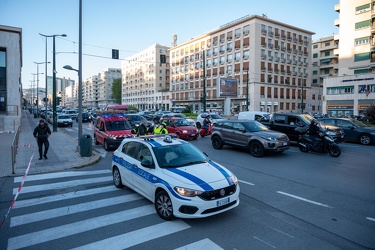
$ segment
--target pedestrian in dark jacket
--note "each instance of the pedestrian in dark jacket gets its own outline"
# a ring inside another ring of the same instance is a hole
[[[51,131],[47,124],[45,124],[43,119],[39,121],[39,125],[35,127],[33,134],[37,141],[39,152],[39,160],[43,159],[42,158],[43,155],[45,159],[48,159],[47,154],[49,146],[49,142],[48,139],[51,134]],[[44,145],[44,155],[43,152],[43,143]]]

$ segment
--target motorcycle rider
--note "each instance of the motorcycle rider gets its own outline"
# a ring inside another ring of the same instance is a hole
[[[321,135],[320,127],[318,126],[319,122],[315,119],[313,119],[310,124],[309,129],[309,134],[312,141],[314,150],[318,151],[319,147],[319,144],[320,140],[317,140],[321,137],[320,133]]]
[[[203,121],[203,127],[205,130],[207,136],[209,128],[209,127],[211,123],[210,119],[210,115],[207,115]]]

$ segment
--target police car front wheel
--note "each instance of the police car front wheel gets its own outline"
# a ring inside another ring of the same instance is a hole
[[[167,220],[171,220],[174,218],[173,213],[173,209],[172,202],[167,192],[163,190],[156,194],[155,201],[155,208],[158,214],[162,219]]]
[[[118,188],[122,188],[125,186],[122,183],[121,179],[121,175],[119,170],[116,166],[113,170],[113,179],[114,185]]]

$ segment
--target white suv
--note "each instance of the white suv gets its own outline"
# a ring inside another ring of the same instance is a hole
[[[154,203],[156,211],[160,217],[166,220],[170,220],[175,217],[184,218],[199,218],[214,215],[231,209],[238,206],[240,190],[236,176],[232,174],[229,170],[211,160],[202,152],[193,145],[185,141],[178,139],[173,139],[168,135],[162,135],[158,136],[145,136],[134,138],[125,138],[122,142],[118,149],[114,151],[111,166],[114,184],[116,187],[121,188],[125,185]]]

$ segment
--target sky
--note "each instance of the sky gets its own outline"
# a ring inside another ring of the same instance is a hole
[[[333,21],[340,17],[334,10],[334,6],[340,0],[316,0],[312,1],[280,0],[191,0],[187,1],[175,0],[139,0],[135,1],[125,0],[82,0],[82,76],[83,80],[102,72],[107,68],[121,68],[121,60],[133,55],[156,43],[167,46],[171,46],[173,34],[177,34],[177,44],[181,44],[191,39],[214,29],[222,25],[247,15],[260,15],[265,14],[268,18],[316,33],[312,36],[313,41],[339,33]],[[24,89],[30,88],[32,81],[37,79],[37,71],[45,74],[45,64],[38,65],[33,62],[44,63],[45,57],[46,39],[38,34],[51,35],[67,34],[67,37],[56,37],[55,41],[56,51],[56,77],[63,78],[70,78],[78,82],[78,76],[77,72],[64,69],[63,65],[69,65],[78,70],[79,34],[79,0],[0,0],[0,25],[22,28],[22,84]],[[52,37],[47,40],[47,61],[51,62],[47,67],[47,75],[52,77]],[[45,75],[39,75],[39,88],[45,88]],[[119,60],[111,59],[113,49],[119,49]]]

